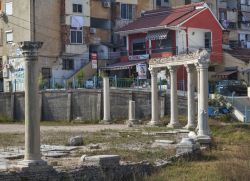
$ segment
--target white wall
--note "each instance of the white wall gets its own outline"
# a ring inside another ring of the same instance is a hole
[[[194,51],[200,48],[204,48],[205,46],[205,32],[210,32],[209,30],[193,28],[189,28],[188,31],[188,39],[189,49],[190,51]]]

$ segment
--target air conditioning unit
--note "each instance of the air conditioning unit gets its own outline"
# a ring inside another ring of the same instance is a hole
[[[111,3],[108,1],[104,1],[103,3],[103,7],[108,8],[112,7],[111,6]]]
[[[5,68],[8,69],[12,68],[11,67],[11,65],[9,64],[5,64]]]
[[[90,28],[90,33],[92,34],[96,34],[96,28]]]

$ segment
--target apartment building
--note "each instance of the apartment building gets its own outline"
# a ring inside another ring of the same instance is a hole
[[[24,71],[24,67],[23,62],[21,57],[20,59],[20,51],[16,43],[23,41],[40,41],[44,42],[44,44],[40,51],[39,62],[39,68],[41,73],[45,73],[44,76],[50,76],[50,72],[48,72],[47,67],[51,67],[57,59],[59,55],[61,50],[60,29],[60,0],[56,0],[52,1],[48,0],[38,1],[23,0],[21,1],[5,0],[1,0],[0,3],[1,7],[0,26],[1,33],[0,44],[0,55],[3,67],[2,72],[3,77],[4,91],[10,91],[14,89],[19,90],[23,90]]]
[[[0,26],[1,33],[0,44],[0,55],[3,67],[2,71],[4,91],[24,91],[24,65],[16,42],[27,41],[43,41],[43,46],[39,51],[39,65],[40,81],[41,81],[49,86],[51,78],[53,77],[61,81],[62,78],[66,78],[72,74],[89,60],[89,50],[87,44],[85,35],[87,34],[90,26],[90,4],[89,0],[50,0],[36,1],[24,0],[20,1],[6,0],[1,0],[0,3],[1,7]]]

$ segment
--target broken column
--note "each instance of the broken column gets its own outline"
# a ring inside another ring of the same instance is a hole
[[[135,117],[135,101],[129,100],[129,111],[128,115],[129,119],[128,120],[128,125],[130,126],[134,124],[137,124],[137,121]]]
[[[158,103],[159,105],[158,98],[159,100],[158,96],[158,92],[157,77],[157,70],[152,68],[151,70],[150,68],[151,80],[151,110],[152,108],[151,115],[151,120],[148,124],[153,126],[154,125],[158,125],[159,123],[159,110],[158,108],[159,106]]]
[[[171,94],[170,92],[171,100],[171,115],[170,122],[167,127],[171,128],[175,128],[180,127],[180,125],[178,119],[178,112],[177,97],[178,99],[177,90],[177,66],[168,66],[169,72],[170,72],[171,84]]]
[[[103,105],[104,107],[103,108],[104,112],[103,121],[101,122],[106,123],[110,123],[111,119],[110,114],[110,92],[109,81],[109,77],[105,76],[103,78]]]
[[[24,80],[25,84],[25,151],[24,160],[20,162],[20,165],[27,166],[27,167],[32,166],[42,165],[46,165],[46,162],[41,159],[40,146],[40,125],[38,105],[38,97],[39,99],[38,90],[38,49],[42,47],[43,42],[32,42],[26,41],[21,43],[20,41],[19,46],[22,52],[24,58],[25,68],[24,72],[25,72]]]

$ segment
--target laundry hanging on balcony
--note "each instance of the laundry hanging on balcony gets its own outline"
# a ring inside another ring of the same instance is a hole
[[[153,31],[149,32],[148,33],[146,37],[146,40],[158,40],[167,39],[168,34],[169,30],[164,29],[164,30]]]

